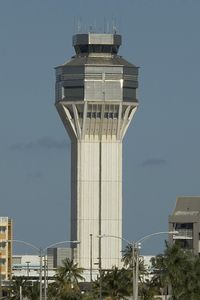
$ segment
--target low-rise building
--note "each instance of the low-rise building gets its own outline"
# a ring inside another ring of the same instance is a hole
[[[31,280],[35,280],[39,278],[40,272],[40,256],[36,255],[15,254],[14,256],[13,254],[13,259],[12,272],[13,276],[22,276],[27,277]],[[47,253],[44,258],[43,256],[42,263],[42,269],[43,275],[44,277],[44,271],[46,265],[46,276],[50,277],[54,276],[56,271],[59,266],[62,266],[62,261],[66,258],[70,258],[71,260],[71,248],[66,248],[62,247],[64,248],[49,248],[47,249]]]
[[[13,255],[13,265],[12,270],[14,278],[15,277],[21,276],[31,278],[37,278],[39,277],[40,269],[40,257],[37,255]]]
[[[37,255],[28,255],[20,254],[16,255],[17,254],[13,255],[13,260],[12,275],[15,277],[25,277],[30,280],[39,280],[40,272],[40,257]],[[42,259],[42,277],[44,277],[45,265],[46,267],[46,276],[52,278],[55,274],[55,269],[49,268],[48,264],[47,263],[47,256]]]
[[[54,269],[60,267],[58,266],[62,266],[62,261],[67,258],[71,259],[72,257],[72,248],[69,248],[64,247],[60,248],[48,248],[47,251],[47,256],[48,268],[50,269]]]

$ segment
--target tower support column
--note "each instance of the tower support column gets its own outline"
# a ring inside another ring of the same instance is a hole
[[[104,234],[121,236],[122,232],[122,143],[111,136],[106,137],[102,136],[102,142],[97,136],[92,137],[86,136],[84,140],[78,141],[76,150],[77,160],[74,156],[74,162],[78,162],[72,165],[72,174],[77,176],[75,179],[73,175],[72,188],[77,190],[71,194],[73,198],[76,193],[78,200],[72,199],[72,240],[76,239],[85,242],[79,244],[77,250],[77,259],[81,267],[88,268],[90,264],[90,234],[93,234],[93,265],[97,264],[100,256],[102,263],[102,268],[109,269],[115,265],[120,267],[121,247],[121,239],[101,239],[100,246],[98,236]]]

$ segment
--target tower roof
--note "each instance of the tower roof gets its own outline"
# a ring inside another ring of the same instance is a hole
[[[73,57],[69,60],[65,62],[62,66],[73,66],[92,65],[97,65],[116,66],[133,67],[138,68],[137,66],[129,62],[123,58],[117,55],[113,57],[109,57],[87,56],[81,56],[83,55],[76,57],[78,56]],[[61,66],[56,67],[57,68]]]
[[[173,213],[174,215],[193,214],[199,214],[200,212],[200,197],[198,196],[181,196],[183,197],[178,197],[176,201],[176,205],[174,210]]]
[[[96,33],[88,33],[84,34],[77,34],[73,36],[73,45],[77,54],[81,54],[94,53],[108,53],[117,54],[119,48],[121,44],[121,35],[116,34]]]

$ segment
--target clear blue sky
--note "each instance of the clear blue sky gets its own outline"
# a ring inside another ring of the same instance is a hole
[[[123,236],[131,240],[139,238],[147,234],[168,229],[168,217],[174,206],[176,197],[180,195],[200,195],[200,141],[199,137],[200,121],[199,115],[200,107],[200,40],[199,36],[200,20],[200,0],[98,0],[50,0],[46,1],[36,0],[0,0],[0,7],[0,145],[0,215],[14,218],[14,237],[43,246],[53,242],[69,238],[70,210],[70,142],[54,106],[54,67],[62,63],[73,55],[72,36],[75,31],[74,23],[77,18],[82,20],[82,28],[92,25],[103,29],[104,19],[111,24],[113,19],[117,20],[118,28],[123,37],[123,43],[120,54],[133,63],[140,66],[139,89],[138,95],[140,106],[124,140],[123,189]],[[144,244],[144,252],[149,254],[160,252],[164,237],[150,240]]]

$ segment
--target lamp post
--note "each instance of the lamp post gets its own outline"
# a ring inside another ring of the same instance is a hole
[[[105,234],[97,237],[108,237],[120,239],[125,242],[132,247],[132,255],[133,273],[132,287],[133,291],[133,300],[138,300],[138,287],[139,269],[139,251],[141,243],[145,241],[147,239],[151,238],[151,237],[163,234],[176,234],[179,232],[175,231],[162,231],[160,232],[152,233],[143,237],[137,241],[136,242],[132,241],[132,242],[124,238],[118,236],[112,235],[107,235]]]
[[[40,300],[42,300],[42,250],[43,249],[39,248],[33,244],[22,240],[11,239],[13,240],[6,240],[4,241],[5,243],[14,242],[23,244],[32,248],[38,252],[39,253],[40,261],[40,276],[39,274],[40,278]]]
[[[90,234],[90,282],[92,282],[92,273],[93,267],[92,264],[93,266],[92,257],[92,242],[93,236],[94,235]]]
[[[26,265],[27,273],[27,278],[29,279],[30,265],[30,261],[27,261],[25,262],[27,266]]]
[[[1,250],[0,252],[0,298],[2,298],[2,272],[1,268],[2,264],[2,259]]]
[[[126,242],[127,244],[131,246],[132,250],[132,255],[133,271],[133,281],[132,279],[133,298],[131,299],[135,299],[135,295],[134,297],[135,291],[135,281],[136,283],[135,277],[136,279],[135,272],[135,265],[134,261],[135,255],[134,250],[135,252],[134,241],[132,242],[122,237],[117,236],[113,235],[108,235],[104,234],[96,237],[101,238],[114,238],[119,239]]]
[[[14,242],[21,243],[32,248],[38,252],[40,259],[40,271],[39,275],[40,289],[40,295],[39,299],[42,300],[42,269],[43,259],[44,253],[45,253],[47,249],[60,244],[69,243],[73,243],[77,244],[81,242],[77,241],[62,241],[51,244],[48,246],[44,248],[38,247],[31,243],[21,240],[11,239],[13,240],[5,240],[4,242],[8,243],[10,242]],[[45,300],[46,300],[46,290],[45,292]],[[46,287],[46,282],[45,284],[45,289]]]
[[[134,244],[135,252],[134,250],[135,256],[136,265],[135,276],[135,298],[132,299],[137,300],[138,300],[138,288],[139,270],[139,250],[141,247],[142,242],[143,242],[148,239],[155,236],[165,234],[176,234],[179,232],[175,231],[159,231],[161,232],[156,232],[145,236],[141,238],[137,241]]]
[[[44,262],[44,299],[47,299],[47,271],[46,273],[47,269],[47,260],[45,257]]]
[[[51,244],[46,247],[42,249],[43,255],[44,257],[45,255],[45,254],[48,248],[49,248],[59,245],[67,243],[79,244],[81,242],[77,241],[71,241],[65,240],[67,241],[62,241],[56,242],[52,244]],[[47,296],[46,283],[46,261],[45,263],[45,275],[44,290],[44,300],[47,300]],[[41,298],[40,300],[42,300]]]

